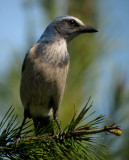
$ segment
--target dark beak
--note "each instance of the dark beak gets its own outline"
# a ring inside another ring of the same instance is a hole
[[[90,26],[84,26],[86,27],[81,27],[80,29],[81,33],[90,33],[97,32],[99,31],[94,28]]]

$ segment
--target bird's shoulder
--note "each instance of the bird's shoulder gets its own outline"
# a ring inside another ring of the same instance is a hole
[[[31,47],[27,52],[24,59],[22,67],[22,74],[24,70],[26,65],[27,60],[31,60],[34,59],[32,60],[36,59],[37,56],[38,58],[39,53],[40,55],[42,51],[43,53],[43,47],[44,47],[42,43],[37,43]]]
[[[46,43],[39,42],[37,43],[33,46],[31,48],[27,53],[24,59],[24,61],[22,67],[22,74],[24,70],[26,65],[27,61],[29,62],[31,62],[29,61],[34,62],[38,60],[39,63],[45,63],[49,64],[53,66],[56,66],[63,67],[69,63],[70,56],[69,55],[67,51],[67,48],[66,50],[61,48],[59,45],[58,47],[56,42],[55,46],[53,43],[49,43],[45,42]]]

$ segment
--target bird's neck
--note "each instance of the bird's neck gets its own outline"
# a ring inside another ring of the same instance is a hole
[[[44,42],[45,41],[49,43],[50,41],[50,43],[53,42],[58,41],[62,41],[62,40],[66,41],[57,31],[54,27],[47,27],[44,32],[41,36],[39,40],[37,41],[40,42]]]
[[[47,36],[46,38],[46,35],[42,35],[38,42],[42,43],[46,51],[45,54],[42,54],[43,58],[41,59],[46,62],[55,65],[53,66],[58,66],[62,67],[66,65],[67,65],[68,61],[69,63],[69,58],[70,58],[68,53],[67,50],[67,43],[65,39],[61,37],[56,35],[57,36]]]

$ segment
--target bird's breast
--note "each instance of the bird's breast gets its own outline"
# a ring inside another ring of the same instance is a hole
[[[24,106],[27,110],[29,106],[30,113],[32,117],[46,115],[50,114],[49,113],[51,108],[56,107],[58,108],[61,102],[63,95],[65,87],[69,65],[69,55],[68,57],[66,56],[65,58],[60,60],[60,61],[50,61],[48,62],[43,60],[39,58],[31,59],[31,57],[28,57],[25,69],[22,75],[20,91],[21,99]],[[53,102],[53,104],[50,103]]]

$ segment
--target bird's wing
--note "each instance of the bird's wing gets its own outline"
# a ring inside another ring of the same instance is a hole
[[[22,69],[22,74],[24,72],[25,68],[25,66],[28,55],[32,53],[33,52],[34,54],[35,50],[39,44],[40,43],[37,43],[29,49],[26,54],[23,62]]]
[[[26,60],[30,50],[26,53],[22,66],[22,70],[21,70],[22,72],[22,74],[25,68],[25,66]]]

